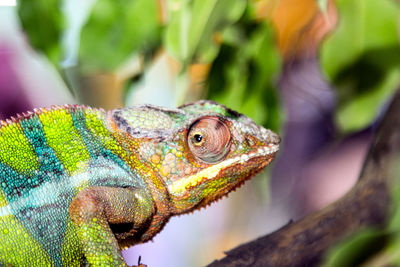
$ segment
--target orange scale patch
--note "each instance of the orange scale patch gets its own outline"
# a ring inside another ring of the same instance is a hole
[[[155,164],[161,163],[160,162],[161,158],[159,154],[155,154],[151,156],[151,162]]]
[[[174,154],[170,153],[169,153],[165,156],[165,160],[167,163],[171,163],[174,162],[176,158]]]
[[[171,170],[169,166],[165,165],[163,166],[162,166],[160,171],[163,176],[168,176],[170,174]]]

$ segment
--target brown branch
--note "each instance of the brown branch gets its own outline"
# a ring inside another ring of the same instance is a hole
[[[389,216],[391,209],[390,203],[391,185],[394,176],[392,172],[396,162],[400,157],[400,89],[396,94],[384,117],[376,134],[359,179],[353,189],[342,198],[324,209],[311,214],[296,222],[287,225],[275,232],[226,252],[227,256],[210,264],[211,267],[224,266],[314,266],[319,264],[325,252],[339,241],[360,229],[370,226],[382,226]]]

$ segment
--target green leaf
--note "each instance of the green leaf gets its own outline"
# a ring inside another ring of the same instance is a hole
[[[55,0],[19,0],[18,3],[18,14],[20,18],[22,26],[28,38],[31,45],[37,50],[45,54],[52,63],[58,68],[62,57],[61,52],[60,41],[64,27],[64,17],[61,11],[61,1]]]
[[[336,120],[340,129],[344,132],[356,131],[370,124],[378,114],[381,104],[385,103],[397,86],[399,82],[400,54],[400,48],[398,42],[398,6],[394,1],[386,0],[356,0],[352,1],[340,0],[337,3],[339,14],[339,23],[337,28],[321,47],[321,61],[324,70],[338,90],[338,109],[336,113]]]
[[[388,241],[388,235],[381,231],[372,229],[365,229],[356,234],[352,237],[334,247],[327,255],[325,262],[322,266],[329,267],[338,267],[336,266],[345,267],[359,266],[363,263],[366,262],[376,253],[380,251],[384,248]]]
[[[82,29],[79,56],[82,72],[90,72],[113,71],[132,55],[139,53],[144,53],[157,45],[160,35],[161,26],[158,20],[158,12],[157,1],[149,0],[98,0],[93,8],[89,19]]]
[[[211,37],[212,33],[216,31],[216,25],[221,16],[215,16],[216,13],[219,13],[217,9],[218,3],[222,2],[218,0],[194,0],[192,12],[192,16],[190,25],[189,29],[188,42],[188,57],[193,56],[202,39],[207,39],[207,41],[211,41]]]
[[[341,69],[355,61],[367,50],[396,45],[398,44],[397,20],[398,18],[398,7],[395,1],[385,0],[355,0],[351,1],[345,0],[336,1],[339,14],[339,22],[338,27],[330,37],[323,43],[322,47],[321,60],[323,68],[330,78],[334,78]]]
[[[164,40],[164,44],[169,53],[177,59],[181,61],[185,61],[188,57],[188,35],[189,25],[191,17],[190,5],[190,0],[173,0],[168,3],[169,5],[170,22],[168,24],[165,31]]]
[[[388,228],[391,233],[393,233],[392,242],[387,248],[387,252],[389,255],[391,265],[392,263],[395,267],[400,265],[400,182],[399,175],[400,171],[399,164],[399,158],[394,159],[394,164],[392,164],[394,168],[391,173],[393,173],[396,178],[392,187],[393,192],[392,193],[392,197],[395,209],[393,210],[395,211],[390,221]]]
[[[219,54],[213,63],[208,80],[209,87],[208,98],[215,100],[251,117],[258,123],[265,125],[272,129],[278,128],[281,117],[275,89],[273,85],[274,78],[277,74],[280,68],[280,57],[276,49],[272,31],[270,25],[262,23],[258,24],[253,22],[243,21],[233,27],[228,28],[224,35],[229,37],[223,39],[223,45]],[[243,29],[251,29],[246,31]]]
[[[215,32],[223,30],[223,28],[233,23],[240,18],[244,11],[246,6],[246,1],[240,0],[233,1],[227,0],[194,0],[192,20],[190,25],[189,38],[189,56],[194,55],[196,52],[200,54],[205,50],[207,50],[210,43],[213,43],[212,37]]]
[[[371,123],[378,113],[382,105],[391,97],[398,87],[400,83],[400,69],[392,69],[385,75],[385,79],[368,93],[362,94],[346,104],[346,105],[340,105],[336,112],[336,119],[337,123],[343,132],[352,132],[362,128]]]
[[[169,5],[171,21],[166,30],[165,35],[165,44],[169,53],[185,64],[193,63],[196,61],[207,62],[211,62],[217,54],[219,45],[213,39],[214,34],[221,31],[239,19],[246,8],[247,2],[243,0],[229,1],[231,0],[175,0]]]

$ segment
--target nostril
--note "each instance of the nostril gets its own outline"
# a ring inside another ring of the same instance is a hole
[[[250,147],[254,146],[254,142],[251,138],[247,137],[245,137],[245,143],[248,144],[246,145]]]
[[[264,140],[267,140],[268,143],[273,144],[279,144],[281,140],[280,136],[272,131],[268,129],[267,131],[266,129],[266,136],[264,136]]]
[[[271,132],[272,136],[271,134],[272,143],[277,144],[279,144],[281,141],[281,139],[279,135],[275,133]]]

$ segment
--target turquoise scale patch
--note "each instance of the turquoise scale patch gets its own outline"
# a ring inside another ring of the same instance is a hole
[[[43,190],[43,179],[47,176],[43,175],[38,175],[38,177],[31,178],[22,176],[6,165],[0,164],[1,187],[6,195],[12,213],[21,224],[25,227],[35,240],[37,240],[51,257],[53,262],[61,264],[61,249],[63,237],[66,227],[66,221],[68,214],[68,204],[72,198],[72,189],[70,194],[62,195],[53,188],[49,188],[47,191]],[[39,198],[43,200],[47,196],[55,196],[53,202],[37,204]]]
[[[90,178],[90,184],[98,186],[126,187],[141,188],[145,188],[146,185],[142,178],[122,159],[105,146],[100,137],[95,135],[89,128],[88,124],[86,122],[85,111],[81,109],[76,109],[72,108],[71,112],[70,112],[74,125],[82,139],[90,155],[92,160],[89,165],[89,169],[92,168],[98,170],[105,167],[114,174],[112,175],[96,172]],[[103,175],[109,175],[107,179],[104,179]]]
[[[71,115],[74,125],[78,131],[82,138],[85,144],[92,159],[96,159],[100,156],[102,156],[106,159],[108,159],[113,162],[133,176],[130,166],[126,163],[119,157],[111,151],[107,149],[98,137],[94,136],[88,128],[86,124],[86,119],[84,115],[84,111],[81,109],[76,109],[71,111]]]
[[[21,121],[20,124],[25,134],[35,151],[39,159],[39,173],[37,177],[43,176],[44,174],[45,178],[44,181],[48,181],[52,180],[57,181],[61,179],[66,173],[62,164],[56,155],[53,149],[47,144],[42,125],[38,117],[36,116],[31,117],[31,118]]]
[[[39,170],[26,173],[28,174],[23,174],[18,172],[10,166],[3,162],[0,162],[0,186],[6,196],[8,202],[11,202],[20,198],[20,197],[28,195],[31,189],[39,187],[46,180],[45,176],[41,175]],[[20,158],[19,160],[24,160],[24,158]]]
[[[65,232],[67,227],[66,223],[68,216],[68,205],[72,199],[73,195],[73,187],[64,182],[61,187],[59,183],[63,180],[65,181],[67,173],[61,162],[57,157],[54,151],[48,144],[45,137],[42,124],[37,116],[32,117],[21,121],[20,124],[25,134],[38,157],[39,161],[39,169],[37,173],[34,177],[29,177],[30,180],[43,186],[40,188],[29,187],[29,191],[30,195],[26,198],[26,205],[14,211],[17,219],[31,232],[33,237],[42,244],[43,247],[51,257],[52,262],[57,266],[62,264],[62,245]]]
[[[29,179],[23,175],[18,173],[9,166],[5,164],[0,162],[0,186],[7,198],[7,202],[11,202],[17,199],[21,196],[27,194],[31,188],[37,187],[40,185],[40,181],[33,179]]]

